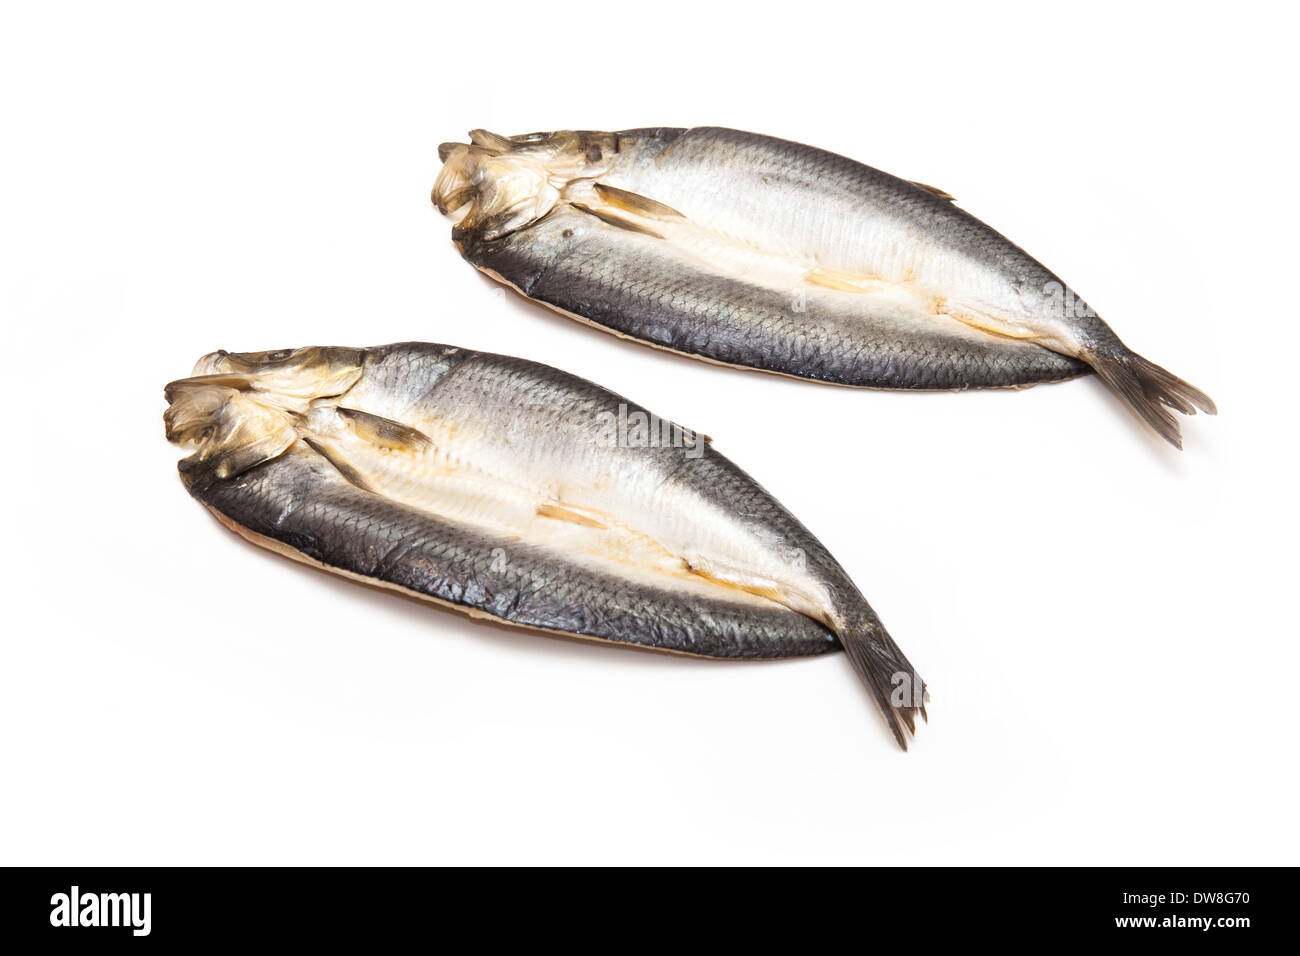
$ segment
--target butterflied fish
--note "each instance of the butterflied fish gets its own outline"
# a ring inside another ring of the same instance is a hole
[[[711,361],[850,386],[907,389],[950,389],[1029,385],[1095,372],[1165,439],[1181,448],[1180,426],[1172,413],[1216,412],[1207,395],[1128,349],[1105,322],[1058,277],[1010,241],[957,206],[950,194],[812,147],[728,128],[640,128],[618,132],[565,131],[509,137],[474,130],[470,143],[444,143],[433,200],[456,221],[452,236],[468,262],[526,295],[571,317],[659,347]]]
[[[904,749],[926,698],[924,686],[848,575],[811,533],[743,471],[713,449],[707,440],[588,381],[530,361],[439,345],[408,343],[368,349],[310,347],[280,352],[210,354],[199,361],[190,377],[167,385],[166,436],[192,451],[178,466],[187,490],[229,526],[255,543],[315,566],[515,626],[714,658],[774,658],[818,654],[843,647]]]

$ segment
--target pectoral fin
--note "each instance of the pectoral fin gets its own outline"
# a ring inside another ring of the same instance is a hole
[[[351,408],[339,407],[336,410],[339,416],[349,422],[358,436],[374,444],[394,450],[422,450],[431,446],[432,442],[428,437],[418,430],[387,418]]]
[[[596,193],[605,204],[637,215],[660,219],[685,219],[682,214],[668,205],[648,197],[626,190],[597,182],[594,186]]]
[[[661,239],[665,238],[663,234],[649,227],[611,211],[594,207],[578,202],[571,202],[572,207],[593,216],[610,225],[615,227]]]
[[[347,462],[341,453],[329,443],[321,439],[304,436],[303,440],[309,447],[332,465],[348,482],[361,490],[371,492],[373,490],[357,470]]]

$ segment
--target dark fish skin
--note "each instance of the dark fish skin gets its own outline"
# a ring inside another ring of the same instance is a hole
[[[647,410],[585,379],[528,360],[425,343],[404,343],[368,349],[314,348],[261,353],[215,353],[200,360],[193,376],[168,385],[167,436],[197,449],[178,466],[189,493],[255,542],[339,572],[521,626],[699,656],[756,659],[812,655],[843,647],[903,749],[924,711],[925,686],[844,569],[807,528],[741,469],[698,437],[687,447],[606,440],[605,424],[617,417],[651,416]],[[656,570],[632,549],[613,559],[571,544],[570,533],[612,535],[619,526],[648,536],[672,570]],[[523,524],[492,517],[517,500],[509,490],[480,501],[483,481],[504,481],[528,495],[551,495],[536,512],[551,530],[539,531],[530,502]],[[471,483],[471,496],[453,500],[436,484],[449,469]],[[574,507],[604,518],[588,533]]]
[[[321,457],[301,447],[232,479],[218,479],[210,466],[181,467],[182,480],[192,496],[243,529],[282,544],[326,566],[466,609],[485,613],[510,624],[712,658],[767,659],[823,654],[840,647],[832,632],[811,619],[778,606],[766,611],[723,600],[682,599],[678,594],[633,583],[568,562],[554,552],[477,530],[361,490],[348,483]]]
[[[845,297],[808,289],[795,309],[794,295],[658,258],[653,251],[658,240],[612,226],[563,206],[532,226],[494,240],[462,239],[462,255],[476,267],[493,273],[531,299],[623,335],[683,354],[700,356],[716,362],[848,386],[899,389],[955,389],[1018,386],[1067,379],[1088,372],[1086,363],[1016,339],[992,339],[961,326],[926,328],[884,314],[868,325]]]

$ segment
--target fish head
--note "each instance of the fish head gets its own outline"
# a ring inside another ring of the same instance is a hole
[[[431,196],[441,213],[458,217],[452,236],[457,241],[469,236],[486,240],[499,238],[538,221],[553,209],[572,182],[597,179],[609,170],[618,153],[618,137],[616,133],[570,130],[506,137],[483,130],[471,131],[469,143],[443,143],[438,152],[443,164]]]
[[[247,382],[247,388],[263,393],[271,400],[286,400],[292,402],[339,395],[353,385],[362,374],[363,350],[351,348],[309,346],[304,348],[234,353],[219,351],[203,356],[194,367],[193,376],[226,376]]]
[[[218,478],[232,478],[287,451],[300,437],[299,427],[315,402],[333,400],[347,392],[362,376],[363,353],[359,349],[312,347],[261,352],[235,353],[220,351],[203,356],[195,365],[192,376],[172,382],[164,388],[168,407],[163,416],[168,440],[194,451],[183,463],[182,468],[210,467]]]

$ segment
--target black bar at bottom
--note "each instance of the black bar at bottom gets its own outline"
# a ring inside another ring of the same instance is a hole
[[[513,935],[534,945],[588,942],[615,949],[631,942],[669,947],[713,942],[737,945],[750,935],[767,944],[800,939],[808,949],[847,931],[864,947],[887,945],[918,949],[951,933],[974,940],[1167,940],[1181,945],[1197,939],[1230,945],[1259,940],[1258,933],[1289,935],[1288,918],[1281,913],[1295,878],[1290,869],[855,869],[735,870],[701,869],[554,870],[92,868],[4,869],[5,890],[0,896],[0,939],[29,938],[37,944],[76,940],[91,944],[213,943],[273,940],[381,943],[425,939],[437,943],[482,933],[481,943],[499,945]]]

